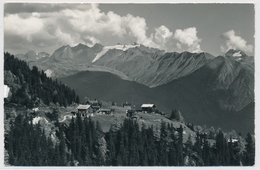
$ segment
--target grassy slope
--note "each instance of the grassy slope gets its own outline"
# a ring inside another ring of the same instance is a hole
[[[191,135],[193,143],[194,141],[195,143],[195,136],[197,135],[182,123],[176,121],[172,121],[161,115],[157,114],[138,113],[139,120],[137,121],[139,125],[140,129],[142,125],[143,122],[147,127],[149,127],[153,125],[154,129],[160,129],[161,120],[162,121],[171,124],[176,128],[179,128],[181,124],[182,125],[185,131],[183,135],[184,143],[187,140],[189,135]],[[91,119],[96,122],[98,120],[101,125],[101,127],[104,132],[108,132],[110,128],[111,124],[116,124],[120,126],[127,117],[126,116],[126,109],[122,107],[114,106],[115,107],[111,107],[115,110],[114,114],[110,115],[102,114],[97,114],[95,113]],[[66,115],[72,115],[68,112],[71,110],[75,111],[77,107],[70,107],[68,111],[66,111],[61,115],[59,120],[62,120],[62,117]],[[68,124],[70,121],[69,117],[64,122]]]

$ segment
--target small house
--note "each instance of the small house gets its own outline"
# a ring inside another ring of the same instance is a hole
[[[93,103],[92,105],[91,103],[91,108],[96,111],[100,109],[101,108],[101,104],[99,103]]]
[[[147,113],[151,113],[155,111],[156,106],[153,104],[142,104],[142,106],[141,107],[143,112]]]
[[[91,113],[91,109],[90,105],[79,105],[77,108],[78,112],[76,113],[83,117],[86,116],[87,116],[88,113]]]
[[[94,111],[96,111],[100,109],[101,108],[101,104],[96,100],[92,100],[94,101],[87,101],[87,104],[89,104],[93,110]]]

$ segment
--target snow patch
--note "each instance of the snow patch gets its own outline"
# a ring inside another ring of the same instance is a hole
[[[237,51],[239,52],[234,53],[233,56],[234,57],[238,57],[242,56],[241,51]]]
[[[7,98],[9,94],[10,90],[10,88],[6,85],[4,85],[4,98]]]
[[[45,73],[47,77],[51,77],[53,73],[54,72],[50,69],[48,69],[43,73]]]
[[[111,46],[107,46],[103,47],[102,51],[98,53],[92,62],[93,63],[102,57],[108,50],[112,49],[116,49],[125,51],[131,48],[140,47],[140,45],[138,44],[129,45],[125,45],[117,44],[119,45]]]

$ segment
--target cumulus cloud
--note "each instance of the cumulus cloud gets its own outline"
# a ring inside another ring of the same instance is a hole
[[[200,43],[201,41],[202,40],[197,37],[197,29],[194,27],[190,27],[192,28],[188,28],[181,30],[182,29],[177,29],[174,34],[174,38],[180,42],[176,44],[177,48],[183,50],[183,48],[186,49],[183,46],[187,47],[186,50],[192,52],[201,52]]]
[[[160,27],[155,29],[155,40],[158,42],[163,42],[165,43],[167,39],[171,38],[173,34],[166,26],[163,25],[161,26]]]
[[[221,36],[224,40],[225,41],[225,45],[222,45],[220,48],[222,52],[226,52],[230,49],[236,49],[241,50],[247,53],[249,53],[253,52],[253,46],[249,44],[248,45],[246,40],[245,40],[240,36],[236,35],[235,31],[233,30],[231,30],[226,32]]]
[[[31,16],[27,18],[23,18],[21,17],[17,14],[12,14],[14,15],[9,15],[4,18],[4,23],[5,33],[15,33],[19,35],[25,35],[25,37],[28,33],[32,34],[34,34],[36,33],[42,29],[44,25],[42,20],[38,18]]]
[[[43,48],[48,49],[50,53],[62,45],[69,45],[73,46],[79,43],[84,43],[90,46],[96,43],[100,43],[104,45],[111,45],[124,42],[132,43],[135,42],[148,46],[170,51],[177,49],[182,50],[187,50],[192,52],[196,52],[200,51],[200,47],[199,43],[201,40],[196,36],[197,32],[196,28],[189,28],[182,30],[176,30],[174,34],[171,30],[164,25],[159,26],[153,29],[150,35],[147,34],[148,27],[145,18],[129,14],[122,16],[112,11],[105,13],[100,10],[98,4],[17,4],[5,4],[4,26],[5,42],[7,42],[5,48],[10,49],[23,39],[24,41],[23,45],[30,47],[35,46],[36,50]],[[19,41],[15,41],[15,37],[19,38]],[[176,45],[176,40],[180,43]]]

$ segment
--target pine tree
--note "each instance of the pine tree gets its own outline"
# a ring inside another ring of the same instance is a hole
[[[59,147],[60,157],[60,165],[64,166],[65,164],[66,166],[67,160],[66,146],[65,143],[64,130],[64,126],[62,123],[59,130],[60,130],[59,134],[60,132],[59,137],[60,143]]]
[[[204,135],[203,142],[202,157],[204,162],[204,166],[210,166],[210,148],[209,143],[207,139],[207,137],[208,136]]]
[[[167,139],[168,141],[167,136],[168,134],[167,133],[166,124],[163,120],[161,123],[160,131],[159,152],[159,160],[158,160],[160,165],[165,166],[169,165],[168,164],[168,157],[167,150],[168,148],[167,143]]]
[[[245,160],[245,165],[248,166],[253,166],[255,163],[255,149],[253,139],[250,133],[248,133],[246,139],[246,145]]]
[[[177,150],[177,164],[178,166],[182,166],[184,165],[183,152],[183,128],[181,124],[179,129],[178,127],[178,135]]]

